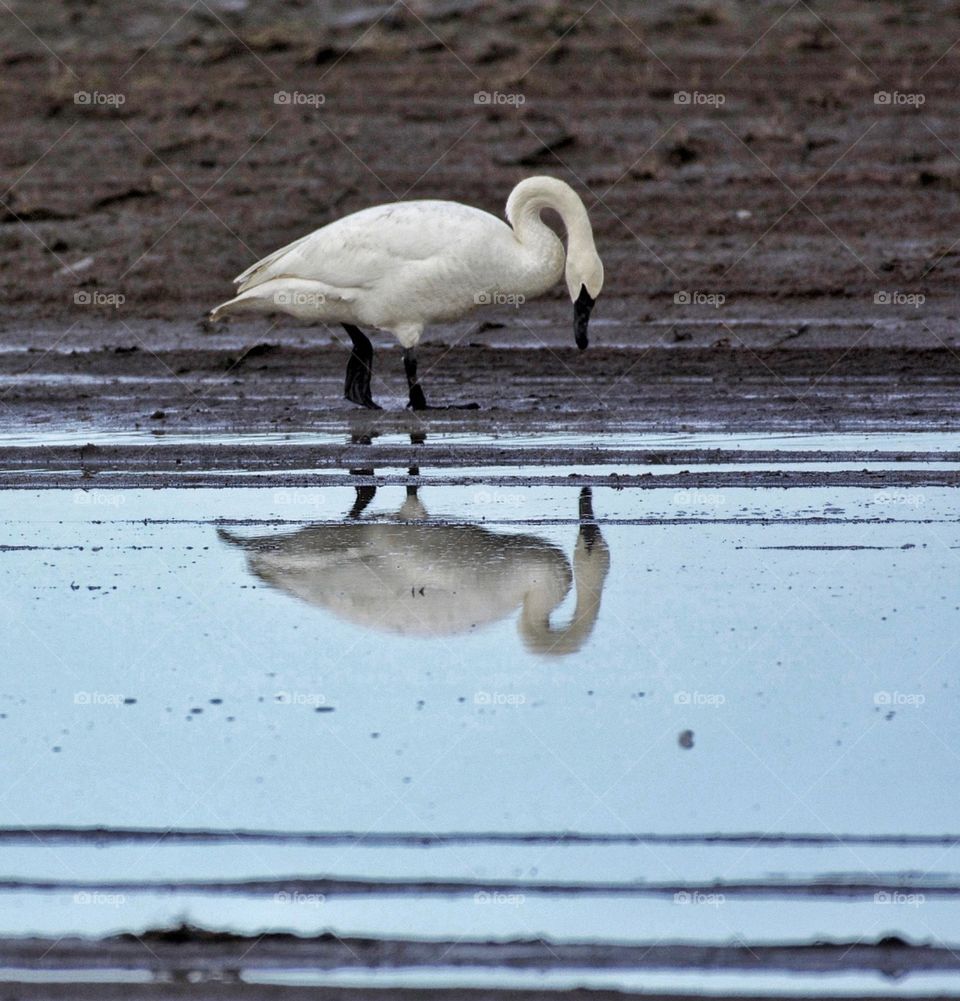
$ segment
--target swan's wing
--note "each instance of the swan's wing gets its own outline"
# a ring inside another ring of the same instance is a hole
[[[290,243],[251,265],[233,280],[234,284],[239,285],[238,292],[259,282],[253,280],[263,271],[285,256],[301,244],[310,239],[314,234],[309,234]]]
[[[411,201],[373,207],[340,219],[280,249],[250,267],[235,279],[240,292],[276,278],[299,278],[320,282],[330,287],[343,289],[368,287],[398,268],[450,251],[450,247],[461,247],[471,238],[483,243],[493,236],[513,235],[507,225],[488,213],[455,202],[437,201]]]

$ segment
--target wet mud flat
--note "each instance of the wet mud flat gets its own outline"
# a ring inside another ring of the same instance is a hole
[[[572,421],[561,430],[530,422],[421,420],[417,415],[353,415],[346,421],[323,419],[309,432],[221,433],[215,443],[206,432],[112,431],[75,426],[56,432],[25,432],[0,443],[0,488],[70,490],[109,502],[108,490],[236,487],[322,489],[350,487],[373,494],[378,486],[402,485],[413,491],[427,485],[514,490],[518,500],[526,487],[602,487],[664,491],[710,489],[865,488],[879,492],[900,488],[957,487],[960,483],[960,438],[947,431],[920,432],[818,433],[790,426],[788,431],[651,430],[635,423]],[[779,509],[769,517],[773,524],[783,515]],[[548,506],[542,518],[549,523],[553,513]],[[761,504],[755,520],[765,521]]]
[[[136,430],[152,434],[159,444],[166,433],[204,433],[301,432],[330,429],[365,437],[402,430],[427,437],[436,431],[511,435],[538,432],[694,431],[707,429],[836,432],[950,429],[960,420],[960,358],[951,348],[887,346],[810,349],[726,344],[718,347],[606,347],[603,332],[584,354],[571,346],[499,347],[465,338],[463,343],[426,345],[422,352],[421,379],[434,403],[478,402],[479,411],[442,410],[418,414],[405,409],[406,391],[398,349],[383,340],[374,368],[374,393],[386,410],[372,415],[342,400],[346,348],[317,344],[291,342],[276,337],[245,343],[235,337],[223,348],[196,334],[185,345],[159,345],[147,335],[102,328],[75,346],[0,351],[0,427],[13,437],[70,427],[89,429],[92,442],[100,432]],[[484,456],[464,438],[460,454],[466,462]],[[530,462],[551,461],[546,451],[530,454]]]
[[[294,999],[319,996],[344,1001],[374,998],[392,1001],[420,998],[448,1001],[458,998],[495,1001],[509,997],[529,1001],[598,1001],[637,997],[683,1001],[703,994],[655,988],[633,991],[525,986],[508,989],[474,987],[316,986],[270,983],[270,976],[289,970],[376,970],[388,981],[390,969],[454,971],[464,967],[475,972],[487,964],[514,971],[536,971],[541,977],[567,969],[647,970],[651,973],[705,971],[779,970],[810,977],[828,970],[856,975],[868,969],[892,981],[916,969],[953,971],[958,963],[948,950],[909,946],[893,937],[878,947],[854,942],[798,948],[733,946],[716,948],[650,944],[641,947],[571,946],[536,940],[512,942],[400,941],[387,944],[374,940],[325,936],[314,940],[281,935],[264,935],[256,939],[209,933],[185,926],[163,932],[118,937],[94,943],[72,940],[57,942],[25,941],[9,946],[0,942],[0,956],[4,963],[49,970],[84,965],[89,969],[128,973],[127,982],[53,983],[6,995],[39,999],[82,998],[178,999],[188,997],[207,999],[249,998]],[[844,990],[835,994],[817,991],[817,998],[943,997],[948,994],[872,993]],[[772,996],[740,991],[721,995],[739,1001]],[[153,974],[155,982],[138,982],[129,973]]]
[[[148,2],[67,7],[47,0],[12,0],[3,24],[5,86],[0,97],[0,173],[5,191],[0,219],[0,314],[7,330],[25,322],[62,333],[94,319],[197,321],[229,291],[229,279],[258,258],[342,214],[401,197],[455,198],[501,215],[508,192],[521,177],[542,171],[567,178],[586,196],[608,280],[595,317],[626,315],[645,326],[667,319],[708,346],[724,335],[720,322],[745,311],[777,323],[777,335],[810,344],[819,334],[806,320],[826,313],[866,329],[893,321],[911,337],[953,338],[957,312],[960,146],[955,41],[960,25],[954,4],[835,3],[828,10],[785,2],[756,5],[723,0],[680,6],[672,2],[540,3],[303,4],[276,0],[256,4]],[[687,330],[685,320],[717,321],[707,334]]]
[[[387,409],[376,428],[514,433],[559,424],[587,431],[758,427],[820,431],[946,428],[958,419],[958,198],[957,11],[949,2],[905,9],[899,3],[753,6],[724,0],[679,8],[674,3],[350,4],[144,2],[129,10],[13,0],[2,24],[6,86],[0,96],[0,173],[5,191],[0,219],[0,431],[82,424],[104,430],[306,431],[355,421],[341,398],[347,349],[339,329],[311,329],[281,316],[209,327],[202,317],[229,293],[229,279],[253,261],[314,227],[378,201],[418,197],[456,198],[500,215],[510,187],[538,171],[565,177],[586,197],[607,277],[584,356],[573,348],[570,305],[562,288],[519,309],[486,308],[458,325],[428,328],[420,372],[431,402],[477,401],[480,413],[408,419],[399,350],[377,334],[373,390]],[[893,91],[924,102],[876,98]]]

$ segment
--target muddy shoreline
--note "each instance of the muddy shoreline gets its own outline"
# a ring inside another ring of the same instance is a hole
[[[865,5],[847,0],[823,10],[781,2],[763,7],[723,0],[702,5],[524,2],[513,4],[422,2],[407,6],[294,3],[176,5],[150,0],[133,8],[14,0],[2,27],[5,85],[1,98],[0,319],[6,324],[122,318],[198,319],[229,292],[229,279],[253,260],[339,215],[394,197],[455,197],[500,214],[512,184],[535,171],[567,176],[587,197],[607,272],[605,295],[636,321],[666,315],[675,320],[741,308],[790,314],[826,308],[835,318],[881,320],[897,314],[896,301],[875,303],[876,292],[924,295],[923,316],[932,327],[956,317],[960,219],[956,53],[948,50],[960,27],[956,6],[944,1],[907,9],[891,0]],[[697,305],[693,292],[725,296],[721,310]],[[923,102],[876,98],[879,94],[919,95]],[[118,309],[103,296],[123,296]]]
[[[823,431],[950,430],[960,422],[960,355],[943,348],[893,348],[821,349],[732,347],[628,350],[595,347],[582,354],[574,348],[521,349],[463,345],[448,348],[430,345],[422,350],[421,371],[428,398],[437,402],[478,401],[479,411],[442,410],[420,415],[408,411],[398,349],[379,351],[374,370],[374,393],[386,410],[371,415],[342,400],[345,350],[338,346],[298,346],[261,342],[246,349],[209,347],[156,349],[134,343],[66,351],[0,353],[0,426],[13,433],[75,429],[163,432],[297,432],[336,428],[344,437],[400,431],[428,433],[441,430],[492,433],[647,429],[667,432],[699,429]]]
[[[955,6],[839,3],[825,11],[783,3],[762,9],[725,0],[703,5],[421,3],[396,9],[340,3],[308,8],[288,0],[175,8],[154,0],[130,9],[17,1],[2,26],[6,86],[0,98],[0,429],[75,423],[127,429],[150,421],[197,430],[307,428],[350,411],[341,398],[345,355],[340,330],[304,327],[282,317],[210,328],[201,318],[230,292],[230,278],[257,257],[344,213],[397,197],[455,197],[499,214],[512,184],[535,171],[567,177],[587,198],[608,277],[594,322],[594,349],[578,358],[562,289],[523,309],[480,312],[457,327],[429,330],[421,368],[428,393],[439,403],[469,394],[487,411],[454,419],[466,429],[575,418],[591,429],[632,421],[647,427],[940,428],[957,425],[960,193],[960,132],[952,40],[960,29]],[[379,396],[394,411],[406,402],[396,349],[378,352]],[[876,99],[892,92],[923,97],[911,102]]]

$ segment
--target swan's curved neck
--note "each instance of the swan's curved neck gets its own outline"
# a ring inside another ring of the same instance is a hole
[[[609,558],[606,544],[596,527],[591,526],[592,530],[588,535],[581,530],[574,556],[574,573],[576,593],[576,604],[570,620],[565,625],[553,625],[549,619],[553,608],[544,607],[540,594],[529,594],[525,600],[518,626],[527,648],[537,653],[550,654],[566,654],[578,651],[591,634],[598,619],[603,588],[609,566]]]
[[[564,182],[550,177],[533,177],[520,182],[512,191],[506,206],[507,217],[513,228],[518,240],[525,245],[536,245],[554,234],[540,218],[540,213],[548,208],[557,212],[563,222],[567,235],[567,254],[576,249],[592,249],[594,245],[592,229],[585,206],[574,190]]]

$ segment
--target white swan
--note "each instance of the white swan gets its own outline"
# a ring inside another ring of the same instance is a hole
[[[239,295],[211,310],[211,320],[239,311],[286,312],[299,318],[343,324],[353,343],[345,384],[345,399],[378,410],[370,391],[373,348],[357,324],[372,326],[394,334],[404,349],[403,355],[409,390],[409,407],[428,409],[418,378],[415,348],[427,323],[457,320],[478,305],[523,301],[543,294],[564,275],[573,306],[576,344],[586,349],[588,318],[603,283],[603,266],[595,248],[591,225],[583,202],[568,184],[552,177],[538,176],[522,180],[509,195],[506,211],[510,226],[487,212],[455,202],[434,200],[399,202],[369,208],[344,217],[284,247],[250,267],[235,279]],[[567,248],[539,216],[544,209],[556,210],[566,228]]]
[[[358,521],[374,490],[361,488],[352,514],[344,524],[307,526],[291,534],[244,538],[219,528],[220,539],[246,550],[249,570],[262,581],[305,602],[361,626],[405,636],[438,637],[464,633],[502,619],[519,609],[518,629],[528,650],[549,656],[577,652],[591,634],[598,617],[602,591],[610,563],[608,547],[594,520],[589,487],[580,496],[581,523],[573,557],[573,573],[562,549],[534,535],[495,533],[479,525],[432,523],[413,489],[393,521]],[[551,624],[551,615],[576,582],[576,605],[567,624]]]

